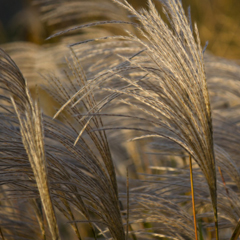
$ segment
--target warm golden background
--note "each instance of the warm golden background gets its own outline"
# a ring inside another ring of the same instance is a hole
[[[240,17],[239,13],[240,9],[240,0],[183,0],[183,5],[186,12],[188,6],[191,6],[191,13],[193,22],[197,22],[202,43],[204,45],[206,41],[209,41],[208,50],[209,51],[218,56],[239,61],[240,57]],[[15,41],[28,41],[40,44],[44,43],[45,38],[50,35],[51,31],[48,27],[41,23],[37,7],[32,7],[32,0],[0,0],[0,44]],[[128,0],[135,8],[147,7],[146,0]],[[156,0],[155,3],[160,10],[159,1]]]

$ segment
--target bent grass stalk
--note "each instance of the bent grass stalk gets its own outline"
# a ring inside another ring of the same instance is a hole
[[[28,106],[26,103],[25,115],[23,119],[20,112],[12,96],[11,100],[16,113],[20,124],[20,128],[23,144],[27,153],[34,175],[43,207],[53,240],[57,240],[60,239],[59,231],[54,209],[52,198],[50,194],[50,189],[48,180],[47,165],[45,155],[44,139],[43,128],[42,116],[40,108],[38,102],[34,103],[30,95],[28,88],[26,86],[26,98],[30,104]]]

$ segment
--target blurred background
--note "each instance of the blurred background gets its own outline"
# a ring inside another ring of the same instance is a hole
[[[192,21],[197,23],[199,29],[202,45],[204,45],[206,41],[209,41],[208,50],[215,55],[229,59],[233,59],[239,62],[240,56],[240,17],[239,13],[240,7],[240,0],[182,0],[185,11],[187,11],[188,6],[191,6],[191,11]],[[46,37],[51,34],[51,26],[48,26],[41,21],[40,15],[38,7],[33,5],[31,0],[0,0],[0,44],[16,41],[26,41],[35,43],[40,45],[44,43]],[[128,0],[135,8],[147,7],[147,0]],[[155,0],[154,2],[161,12],[161,7],[159,1]]]

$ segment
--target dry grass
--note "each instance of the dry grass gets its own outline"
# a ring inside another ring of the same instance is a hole
[[[15,58],[19,68],[6,52],[0,50],[1,118],[0,124],[1,160],[0,168],[1,198],[0,235],[2,239],[83,239],[87,238],[116,239],[195,239],[193,215],[197,215],[198,239],[237,239],[239,230],[240,207],[239,202],[240,177],[239,166],[239,78],[240,68],[237,64],[211,56],[202,48],[197,28],[185,14],[179,0],[162,1],[167,22],[162,19],[151,0],[148,1],[148,10],[137,11],[125,0],[104,1],[100,4],[93,1],[86,2],[64,1],[60,2],[42,0],[37,2],[42,10],[42,18],[56,30],[50,38],[52,43],[38,47],[26,44],[5,45],[5,49]],[[42,107],[45,113],[41,113],[40,106],[42,96],[40,91],[35,91],[37,100],[33,100],[30,93],[37,81],[51,100]],[[193,171],[195,210],[191,210],[191,187],[188,162],[189,157],[194,160]],[[74,26],[74,19],[86,21],[81,26]],[[46,115],[56,107],[54,119]],[[92,23],[92,19],[97,16],[100,21]],[[60,221],[64,221],[69,228],[61,226]],[[69,232],[67,236],[62,233],[66,228]],[[61,41],[53,43],[57,36]]]

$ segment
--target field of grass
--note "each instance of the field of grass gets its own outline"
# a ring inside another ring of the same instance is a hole
[[[186,2],[178,0],[149,1],[140,8],[136,8],[136,1],[118,0],[85,1],[63,0],[34,0],[34,6],[39,12],[39,17],[46,28],[47,39],[36,38],[40,30],[30,34],[32,42],[13,42],[2,44],[0,51],[0,186],[0,239],[103,239],[124,240],[159,239],[200,240],[221,239],[238,240],[240,232],[240,165],[239,161],[240,147],[240,109],[239,105],[240,89],[240,67],[237,62],[214,56],[203,41]],[[230,43],[226,41],[218,55],[223,56],[230,52],[228,58],[235,56],[231,50],[238,38],[229,34]],[[219,39],[214,42],[212,35],[208,35],[210,50],[218,49]],[[219,38],[227,25],[222,25],[222,30],[212,34]],[[206,19],[200,16],[202,33]],[[216,26],[220,15],[214,14],[214,21]],[[40,26],[32,19],[33,27]],[[214,6],[215,1],[209,1],[209,6]],[[233,28],[237,33],[238,23]],[[223,8],[225,4],[217,2]]]

